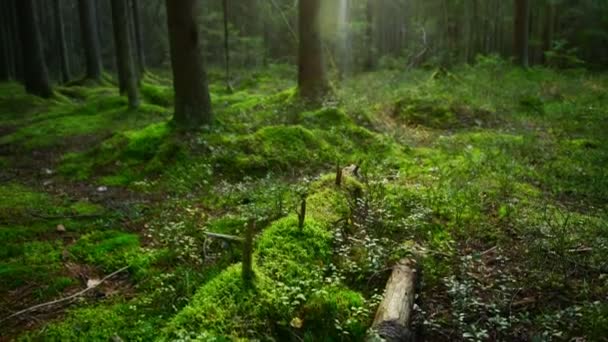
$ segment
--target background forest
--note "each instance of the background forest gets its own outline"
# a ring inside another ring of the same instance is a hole
[[[0,0],[0,341],[409,341],[608,341],[608,0]]]

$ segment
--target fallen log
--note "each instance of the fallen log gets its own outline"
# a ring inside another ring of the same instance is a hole
[[[412,338],[409,326],[415,298],[415,291],[416,271],[414,262],[408,259],[403,259],[394,267],[385,289],[384,298],[380,304],[371,328],[371,334],[367,341],[377,341],[379,337],[386,342],[408,341]]]

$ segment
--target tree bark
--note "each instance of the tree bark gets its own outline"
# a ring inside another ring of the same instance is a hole
[[[212,123],[212,110],[206,71],[204,67],[201,49],[201,41],[196,18],[198,14],[197,8],[198,0],[166,0],[172,69],[175,97],[175,105],[174,120],[177,126],[183,129],[193,129]]]
[[[7,8],[7,3],[3,2],[0,5],[0,49],[1,47],[0,56],[0,81],[7,81],[12,79],[12,63],[11,59],[12,51],[10,44],[9,21],[8,13]]]
[[[526,69],[529,65],[529,29],[530,23],[529,19],[530,15],[530,11],[529,0],[514,0],[515,11],[514,22],[514,51],[517,63]]]
[[[133,50],[131,46],[131,42],[129,32],[129,12],[128,3],[123,0],[111,0],[115,45],[115,50],[118,68],[119,79],[123,84],[120,84],[121,94],[125,94],[122,91],[127,93],[129,101],[129,107],[132,109],[139,107],[139,95],[137,77],[133,57]]]
[[[371,329],[379,336],[388,342],[407,341],[411,339],[411,333],[409,329],[415,297],[415,291],[416,271],[412,266],[412,262],[404,258],[395,266],[386,286],[384,297],[378,309]],[[368,339],[373,341],[373,338]]]
[[[97,81],[101,81],[103,70],[100,48],[100,44],[96,16],[96,8],[93,0],[78,0],[82,39],[85,52],[86,68],[86,78]]]
[[[36,17],[36,8],[33,0],[19,0],[16,4],[19,34],[22,45],[24,68],[24,84],[27,92],[31,94],[46,98],[52,97],[53,93],[42,49],[42,41]]]
[[[320,0],[299,0],[299,57],[298,88],[300,97],[307,100],[316,101],[320,99],[327,94],[329,88],[325,73],[323,62],[322,44],[321,40],[319,20]]]
[[[223,12],[224,37],[225,69],[225,77],[226,87],[228,91],[231,91],[230,78],[230,60],[229,37],[229,31],[228,8],[228,0],[222,0]]]
[[[64,84],[70,80],[70,70],[67,49],[67,43],[65,35],[65,27],[61,5],[59,0],[53,0],[56,30],[56,38],[58,42],[57,47],[59,51],[60,64],[61,72],[61,80]]]
[[[17,0],[6,0],[8,21],[9,35],[9,46],[11,46],[13,51],[12,56],[14,70],[13,71],[14,79],[16,80],[23,81],[24,77],[24,71],[22,54],[23,54],[21,46],[18,24],[17,19],[16,4],[15,6]]]
[[[135,41],[139,71],[140,74],[143,75],[145,71],[146,67],[145,55],[143,37],[143,33],[141,23],[141,9],[139,5],[139,0],[132,0],[133,25],[134,29],[135,37]]]

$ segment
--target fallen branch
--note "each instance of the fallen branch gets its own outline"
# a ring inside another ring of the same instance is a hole
[[[36,218],[48,220],[63,219],[79,219],[94,218],[98,218],[103,216],[103,214],[92,214],[70,215],[46,215],[34,212],[29,212],[29,215]]]
[[[233,241],[243,242],[245,240],[242,238],[237,236],[222,234],[210,232],[204,232],[204,234],[210,237],[215,238]]]
[[[77,298],[98,287],[107,280],[124,271],[128,269],[131,266],[126,266],[108,275],[93,285],[88,287],[87,288],[67,297],[36,305],[17,312],[0,320],[0,323],[4,322],[8,320],[24,314],[30,312],[34,311],[51,306],[60,304],[71,301]]]

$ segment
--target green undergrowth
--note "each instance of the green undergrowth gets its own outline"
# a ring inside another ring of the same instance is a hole
[[[364,336],[368,323],[369,316],[360,312],[366,304],[364,297],[355,291],[350,290],[338,282],[326,282],[322,275],[332,260],[332,243],[331,220],[345,203],[343,198],[334,190],[327,189],[311,195],[308,207],[309,215],[303,228],[298,228],[298,219],[292,215],[274,222],[260,234],[256,241],[254,256],[254,267],[255,277],[252,287],[245,286],[241,277],[241,264],[236,264],[198,290],[190,305],[176,315],[166,327],[161,340],[172,340],[177,338],[224,339],[267,338],[297,334],[307,341],[322,338],[326,340],[339,340],[343,338],[358,340]]]

